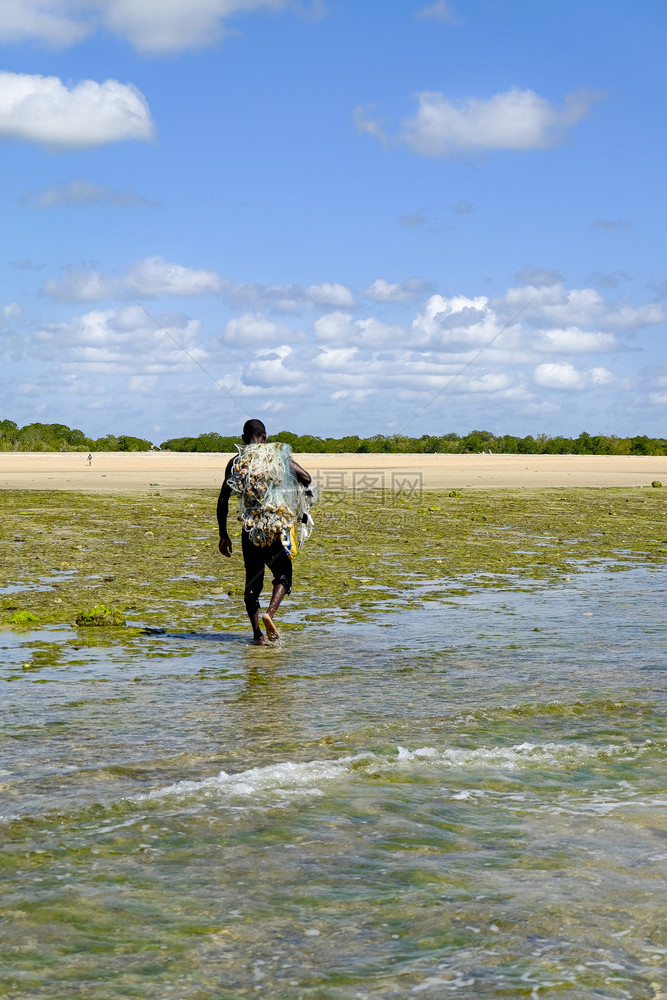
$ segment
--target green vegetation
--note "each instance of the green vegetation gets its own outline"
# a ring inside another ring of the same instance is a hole
[[[122,626],[127,623],[122,613],[115,608],[103,604],[99,604],[94,607],[79,613],[76,617],[75,622],[77,626],[93,626],[97,627],[112,626]]]
[[[667,439],[638,435],[631,437],[592,435],[584,431],[576,438],[540,434],[536,436],[495,435],[489,431],[474,430],[462,436],[453,432],[412,438],[402,435],[385,436],[380,434],[365,438],[354,435],[337,438],[324,438],[285,431],[269,436],[268,440],[288,442],[297,453],[470,453],[491,452],[499,454],[628,455],[667,456]],[[99,439],[88,438],[79,429],[72,430],[62,424],[33,423],[20,428],[11,420],[0,421],[0,451],[149,451],[154,445],[147,440],[127,435],[115,436],[111,434]],[[225,436],[213,431],[193,437],[183,437],[168,439],[160,444],[160,449],[180,452],[233,453],[240,438],[240,429],[237,435]]]
[[[334,619],[379,617],[389,607],[399,608],[424,599],[451,600],[458,595],[484,587],[518,589],[557,585],[567,577],[592,568],[614,573],[640,564],[662,566],[667,556],[667,494],[649,487],[628,489],[569,489],[429,491],[418,496],[327,493],[313,510],[317,529],[295,561],[295,588],[284,608],[286,629]],[[239,533],[230,523],[234,554],[227,560],[217,552],[216,491],[195,490],[109,498],[66,491],[3,491],[0,509],[0,628],[29,627],[35,616],[40,626],[75,623],[82,610],[102,606],[118,609],[129,625],[201,630],[232,629],[245,634],[248,629],[242,599],[244,582]],[[91,636],[108,630],[89,629]]]
[[[20,428],[12,421],[3,419],[0,423],[0,452],[14,451],[25,452],[68,452],[77,451],[81,452],[104,451],[147,451],[151,449],[151,442],[136,437],[125,435],[115,436],[110,434],[103,438],[95,439],[86,437],[82,431],[77,429],[73,430],[63,424],[54,424],[32,423]]]
[[[419,439],[399,435],[388,436],[378,435],[364,439],[354,435],[341,438],[322,438],[310,435],[299,435],[286,431],[268,437],[268,441],[282,441],[290,444],[295,452],[314,453],[470,453],[491,452],[501,454],[641,455],[658,456],[667,455],[667,439],[649,438],[645,435],[623,438],[601,435],[593,436],[584,431],[575,439],[560,436],[552,437],[545,434],[522,437],[507,435],[495,435],[488,431],[474,430],[462,437],[453,432],[441,435],[422,435]],[[215,434],[205,434],[198,437],[173,439],[163,442],[160,447],[174,451],[233,451],[236,438],[222,437]]]

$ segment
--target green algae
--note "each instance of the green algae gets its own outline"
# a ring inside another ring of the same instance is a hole
[[[78,626],[106,627],[123,626],[126,624],[126,620],[122,613],[115,607],[110,607],[104,604],[99,604],[94,607],[81,612],[76,616],[75,623]]]
[[[11,616],[9,620],[10,624],[17,625],[30,625],[39,621],[39,619],[36,615],[24,610],[22,611],[17,611],[13,614]]]
[[[447,491],[426,491],[418,497],[376,492],[326,494],[314,508],[316,531],[294,562],[295,586],[284,608],[296,628],[299,615],[327,619],[334,613],[364,618],[430,598],[442,601],[485,587],[519,589],[556,585],[579,571],[593,568],[613,572],[642,564],[662,565],[667,554],[666,501],[661,492],[647,488],[615,489],[471,490],[457,496]],[[113,497],[53,491],[2,491],[0,513],[0,629],[19,625],[15,614],[32,615],[42,624],[73,624],[82,608],[113,607],[134,625],[190,629],[247,628],[242,600],[244,579],[238,532],[229,518],[235,554],[227,560],[217,552],[216,493],[207,489],[159,494]]]

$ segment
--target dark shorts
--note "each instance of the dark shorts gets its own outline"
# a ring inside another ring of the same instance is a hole
[[[263,588],[265,567],[273,573],[273,585],[281,584],[288,595],[291,591],[292,581],[292,563],[284,548],[280,539],[276,539],[270,546],[256,547],[250,540],[247,532],[242,531],[242,550],[246,575],[244,602],[248,613],[251,617],[259,608],[259,597]]]

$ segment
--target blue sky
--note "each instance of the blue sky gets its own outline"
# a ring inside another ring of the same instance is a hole
[[[540,0],[169,0],[3,0],[0,24],[0,197],[4,235],[0,260],[1,419],[66,423],[92,435],[131,433],[154,441],[212,430],[233,435],[248,415],[261,417],[269,427],[319,435],[466,432],[474,427],[515,434],[642,433],[664,437],[667,403],[665,214],[664,179],[667,96],[664,50],[667,8],[661,0]]]

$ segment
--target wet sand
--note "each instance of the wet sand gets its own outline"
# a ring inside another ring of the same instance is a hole
[[[378,454],[296,454],[297,461],[312,474],[322,489],[334,491],[376,489],[400,491],[476,488],[623,487],[650,486],[653,480],[662,481],[667,488],[667,457],[621,456],[537,456],[474,454],[466,455]],[[158,490],[219,489],[228,455],[219,454],[172,453],[166,452],[119,453],[112,452],[94,453],[89,466],[86,453],[0,453],[0,490],[54,490],[96,493],[140,493]]]

